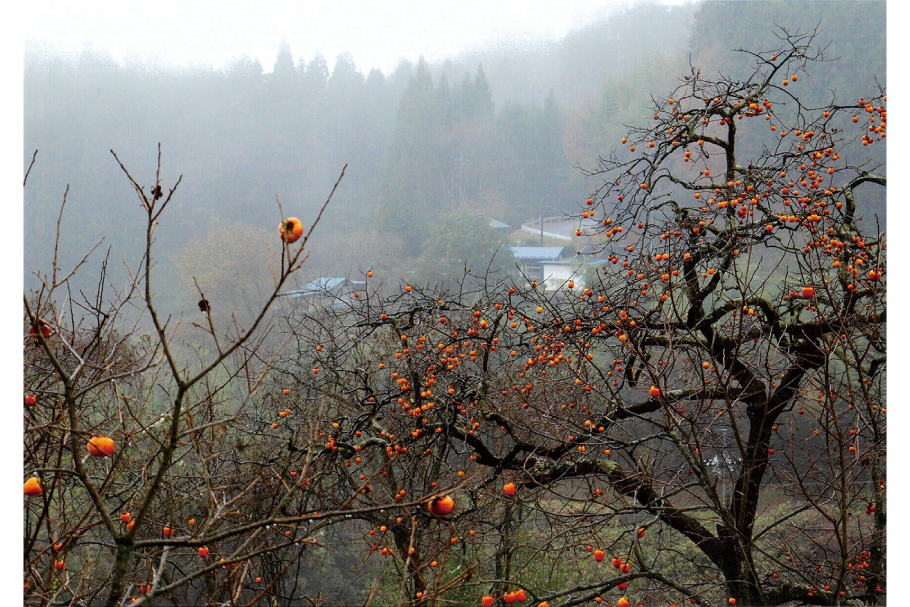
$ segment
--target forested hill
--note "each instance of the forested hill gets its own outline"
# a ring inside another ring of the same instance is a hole
[[[322,57],[299,57],[283,44],[272,66],[241,58],[226,70],[154,70],[142,65],[119,65],[100,53],[86,52],[74,63],[26,53],[24,166],[40,151],[25,192],[25,241],[52,242],[64,190],[70,186],[59,253],[65,270],[103,237],[93,268],[109,246],[112,259],[140,260],[141,210],[129,183],[109,151],[113,149],[143,187],[153,184],[158,142],[162,144],[162,180],[167,187],[184,175],[171,208],[163,215],[157,237],[162,294],[178,311],[194,304],[193,275],[211,296],[243,308],[271,278],[267,251],[277,254],[278,196],[286,213],[310,223],[345,163],[349,171],[313,241],[312,272],[342,274],[375,267],[390,276],[403,275],[432,250],[431,228],[454,211],[478,212],[516,227],[524,220],[576,207],[598,184],[584,181],[577,167],[589,167],[618,144],[625,126],[647,121],[650,96],[671,90],[688,63],[728,74],[746,69],[750,58],[733,50],[774,48],[779,26],[804,31],[817,28],[831,62],[803,79],[810,101],[834,94],[847,103],[885,83],[885,2],[707,2],[676,8],[641,6],[575,32],[558,43],[530,48],[503,48],[455,58],[440,65],[402,62],[393,73],[363,72],[344,54],[330,62]],[[25,245],[26,287],[35,287],[30,268],[48,269],[53,249]],[[884,163],[883,149],[869,159],[870,166]],[[126,276],[118,262],[110,268],[114,276]]]
[[[648,6],[633,10],[615,12],[606,19],[573,32],[555,44],[540,43],[535,45],[513,46],[506,43],[493,44],[482,50],[471,52],[442,65],[441,70],[450,81],[458,79],[467,71],[482,63],[490,80],[492,93],[498,103],[521,102],[544,99],[551,90],[558,92],[559,103],[573,108],[600,90],[604,75],[629,73],[645,58],[666,55],[685,55],[694,18],[700,5],[691,4],[675,7]]]

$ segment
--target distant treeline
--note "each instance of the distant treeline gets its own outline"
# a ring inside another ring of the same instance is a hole
[[[819,28],[832,63],[805,78],[809,101],[835,95],[846,104],[878,83],[885,85],[885,2],[706,2],[682,7],[641,6],[581,30],[553,45],[470,55],[438,65],[402,62],[392,74],[359,71],[349,55],[341,54],[330,69],[324,57],[299,58],[283,43],[269,73],[257,62],[243,57],[226,70],[153,70],[141,65],[120,65],[101,53],[87,51],[74,63],[27,53],[25,69],[25,167],[37,148],[39,156],[25,192],[26,287],[35,287],[30,268],[47,269],[52,261],[55,226],[64,190],[70,185],[60,250],[61,266],[70,267],[104,237],[97,261],[110,246],[112,276],[125,279],[121,258],[135,266],[141,256],[140,207],[109,150],[113,149],[143,187],[153,186],[158,142],[162,142],[162,185],[169,187],[184,175],[172,207],[163,217],[157,238],[161,292],[179,312],[195,302],[192,276],[207,275],[205,288],[233,301],[254,299],[262,281],[271,281],[267,249],[277,255],[278,196],[285,212],[310,223],[345,163],[348,173],[313,241],[312,272],[338,275],[374,267],[393,276],[405,276],[427,252],[427,241],[441,217],[456,212],[481,213],[516,227],[529,219],[575,208],[598,184],[584,181],[577,167],[591,167],[618,144],[627,126],[647,121],[651,95],[666,94],[688,61],[704,70],[733,74],[748,68],[751,57],[733,50],[774,48],[780,25],[793,31]]]

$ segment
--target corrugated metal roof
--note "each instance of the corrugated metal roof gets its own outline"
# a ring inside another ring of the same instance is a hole
[[[565,247],[535,247],[514,246],[510,247],[516,259],[557,260],[562,253]]]
[[[609,258],[595,259],[586,259],[582,256],[577,255],[574,257],[567,259],[544,260],[543,263],[547,265],[575,265],[580,267],[583,265],[608,265],[612,262]]]
[[[320,277],[306,284],[301,288],[290,292],[289,295],[294,296],[304,296],[327,292],[331,291],[344,283],[347,279],[343,277]]]
[[[568,259],[542,260],[543,265],[552,266],[574,266],[581,267],[586,262],[576,257]]]
[[[347,278],[341,277],[321,277],[303,286],[303,290],[330,290],[344,283]]]

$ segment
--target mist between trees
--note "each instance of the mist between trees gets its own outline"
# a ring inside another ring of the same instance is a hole
[[[265,244],[278,222],[276,194],[288,211],[310,222],[325,185],[346,162],[350,169],[316,239],[305,282],[319,275],[342,276],[374,266],[389,279],[420,270],[418,257],[434,254],[428,237],[439,217],[457,209],[499,220],[518,233],[521,224],[563,214],[596,187],[581,174],[617,144],[627,126],[639,122],[651,94],[673,85],[690,57],[704,73],[740,73],[748,63],[731,49],[771,47],[773,23],[820,28],[837,62],[815,66],[807,94],[820,100],[833,88],[844,98],[858,96],[884,76],[884,4],[875,2],[799,3],[710,3],[670,9],[642,7],[577,32],[551,47],[474,55],[440,65],[402,63],[392,74],[362,73],[342,54],[331,69],[323,57],[297,58],[288,47],[281,48],[269,74],[259,64],[241,58],[227,71],[165,71],[137,65],[120,66],[88,50],[75,62],[28,56],[25,73],[25,161],[38,149],[41,157],[26,195],[25,229],[30,241],[52,239],[59,198],[70,185],[66,222],[78,220],[81,229],[65,233],[60,245],[61,261],[74,263],[102,238],[117,258],[139,252],[130,214],[136,208],[110,160],[110,148],[137,168],[154,164],[154,144],[161,141],[165,152],[165,175],[184,174],[184,198],[175,207],[162,234],[160,268],[169,278],[161,287],[173,311],[191,309],[195,302],[194,274],[213,295],[240,311],[250,308],[250,294],[263,292],[270,280]],[[27,285],[35,287],[30,270],[50,263],[47,249],[28,246],[24,254]],[[539,244],[506,234],[505,244]],[[203,251],[217,246],[218,258],[205,260]],[[589,243],[583,239],[571,244],[576,251]],[[124,275],[120,266],[109,269],[115,277]]]
[[[853,605],[885,602],[886,315],[884,3],[704,3],[679,9],[641,8],[572,35],[555,47],[363,74],[348,60],[299,59],[282,46],[271,74],[247,60],[224,72],[153,72],[86,54],[76,65],[34,60],[26,65],[26,249],[24,416],[26,604],[403,605]],[[564,254],[580,264],[555,285],[529,274]],[[275,227],[291,215],[304,223],[300,240],[284,242]],[[567,252],[535,258],[526,249],[542,243]]]

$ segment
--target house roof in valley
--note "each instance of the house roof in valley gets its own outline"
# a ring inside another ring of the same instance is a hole
[[[566,247],[537,247],[513,246],[509,247],[516,259],[520,260],[524,259],[529,260],[553,261],[559,259]]]
[[[490,228],[503,230],[510,229],[511,226],[495,219],[490,218],[489,223]]]
[[[343,277],[320,277],[308,283],[301,288],[289,292],[288,295],[293,296],[304,296],[313,295],[321,293],[330,292],[345,283],[347,279]]]

